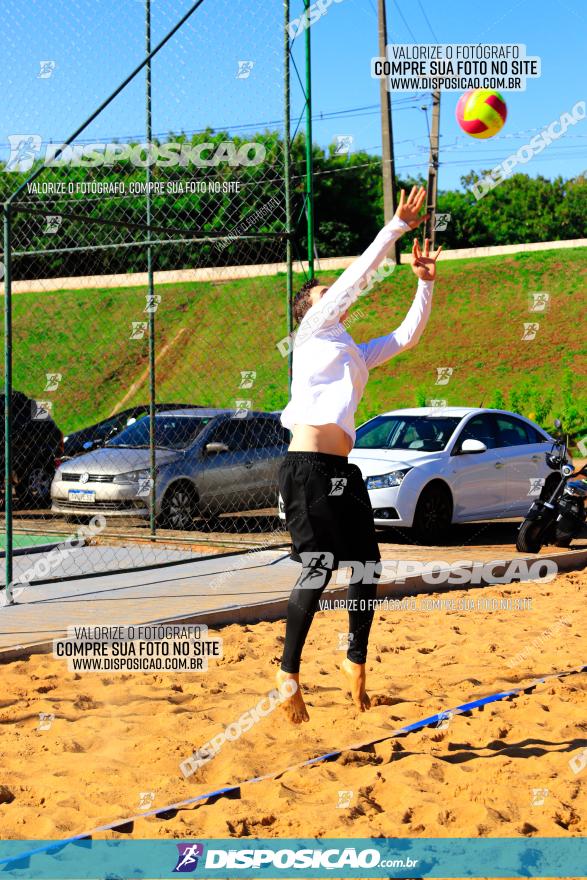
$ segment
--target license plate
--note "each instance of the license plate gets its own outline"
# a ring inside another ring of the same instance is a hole
[[[68,493],[68,500],[72,502],[92,503],[95,502],[95,491],[86,490],[70,489]]]

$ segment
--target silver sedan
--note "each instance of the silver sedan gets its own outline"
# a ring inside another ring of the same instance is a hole
[[[190,529],[196,516],[211,519],[219,513],[272,507],[276,507],[278,495],[278,468],[289,442],[289,433],[282,427],[277,414],[248,411],[243,414],[230,410],[197,408],[155,414],[156,477],[154,486],[156,515],[160,524],[175,529]],[[101,448],[63,462],[57,471],[51,487],[52,511],[70,516],[91,516],[98,512],[110,516],[149,516],[151,489],[149,435],[150,419],[147,415],[125,429]]]

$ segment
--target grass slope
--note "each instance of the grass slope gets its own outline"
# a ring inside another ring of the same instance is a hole
[[[446,399],[449,405],[488,405],[496,389],[505,394],[529,381],[541,396],[553,392],[556,410],[561,404],[561,386],[565,371],[572,371],[576,396],[586,395],[587,347],[583,331],[586,301],[587,249],[570,249],[440,263],[431,319],[419,345],[373,371],[358,414],[358,422],[382,410],[417,404],[418,396]],[[281,357],[275,343],[285,335],[285,275],[235,281],[159,285],[156,291],[162,298],[156,314],[156,350],[171,346],[157,362],[157,400],[234,407],[237,399],[250,399],[255,409],[283,408],[288,398],[287,359]],[[112,413],[148,366],[148,338],[131,339],[132,322],[146,322],[145,287],[115,289],[76,290],[14,295],[14,386],[37,399],[54,401],[54,417],[66,434]],[[399,266],[393,276],[355,304],[360,313],[350,329],[357,342],[388,332],[402,321],[414,294],[416,281],[408,266]],[[529,293],[540,291],[550,293],[550,309],[545,313],[529,313]],[[540,325],[535,341],[522,341],[523,323],[536,320]],[[148,380],[143,382],[124,406],[148,400]],[[453,367],[449,385],[436,385],[437,367]],[[62,373],[57,391],[45,391],[46,373]],[[243,370],[257,371],[253,389],[239,387]],[[332,281],[339,273],[321,273],[321,280]],[[304,279],[295,277],[296,290]]]

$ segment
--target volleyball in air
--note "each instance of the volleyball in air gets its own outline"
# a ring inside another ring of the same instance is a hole
[[[505,123],[507,116],[507,107],[501,94],[495,90],[483,89],[475,89],[467,92],[460,97],[456,109],[456,118],[461,129],[472,137],[483,139],[492,137],[498,133]]]

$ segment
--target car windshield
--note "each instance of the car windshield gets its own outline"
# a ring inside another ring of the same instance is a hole
[[[429,452],[443,450],[461,420],[459,417],[411,416],[378,416],[358,429],[355,448],[361,449],[396,449]]]
[[[160,448],[173,449],[183,449],[190,445],[213,416],[208,417],[177,415],[155,415],[155,445]],[[106,443],[106,447],[126,447],[137,448],[149,446],[149,417],[145,416],[126,428]]]

